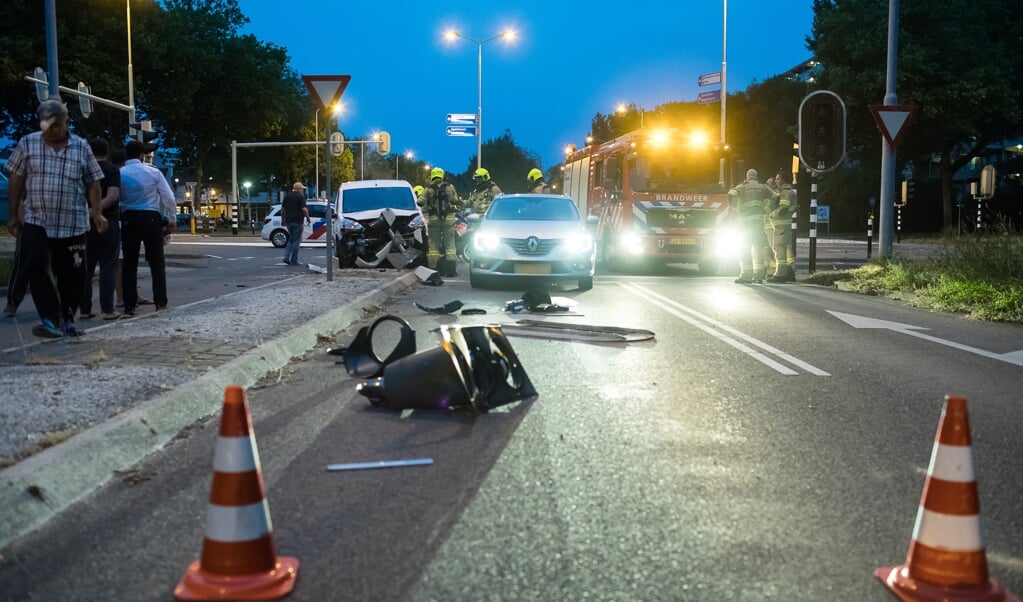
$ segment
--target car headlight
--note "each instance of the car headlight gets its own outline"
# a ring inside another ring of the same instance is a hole
[[[363,226],[359,222],[346,217],[341,220],[340,226],[342,230],[359,231],[363,230]]]
[[[582,254],[587,253],[593,248],[593,239],[591,234],[587,232],[578,232],[566,239],[566,245],[570,252]]]
[[[424,227],[424,222],[422,214],[416,214],[413,218],[408,225],[409,229],[419,229]]]
[[[714,240],[714,252],[716,256],[729,258],[738,256],[741,250],[743,243],[743,237],[738,229],[731,227],[726,227],[717,230]]]
[[[641,236],[637,232],[632,231],[621,234],[618,240],[618,248],[624,253],[638,255],[643,253],[643,241]]]
[[[473,245],[476,250],[485,252],[494,250],[500,242],[500,239],[495,235],[485,232],[477,232],[473,237]]]

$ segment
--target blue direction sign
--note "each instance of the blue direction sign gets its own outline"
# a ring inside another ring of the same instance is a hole
[[[711,73],[698,76],[698,85],[702,87],[703,86],[712,85],[721,83],[721,72]]]
[[[476,114],[457,113],[453,114],[447,114],[446,118],[446,122],[450,124],[463,125],[472,125],[477,123],[477,118]]]
[[[703,92],[699,93],[698,97],[697,102],[702,104],[720,101],[721,95],[721,90],[715,90],[713,91]]]
[[[464,136],[471,137],[477,135],[477,129],[475,125],[470,125],[466,126],[450,126],[446,127],[446,134],[449,136]]]

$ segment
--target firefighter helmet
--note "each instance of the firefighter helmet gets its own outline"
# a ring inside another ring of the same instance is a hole
[[[417,197],[421,195],[424,191],[424,187],[420,185],[413,186],[413,190]]]
[[[490,181],[490,175],[488,170],[484,168],[479,168],[474,172],[473,179],[479,179],[483,181]]]
[[[445,173],[443,169],[438,167],[436,167],[431,170],[431,179],[435,179],[439,178],[442,179],[445,177]]]
[[[527,177],[530,182],[535,182],[539,180],[543,179],[543,173],[538,168],[534,168],[529,171]]]

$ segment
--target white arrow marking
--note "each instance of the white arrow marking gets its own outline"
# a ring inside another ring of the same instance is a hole
[[[856,328],[879,329],[890,330],[971,353],[1023,367],[1023,350],[1000,354],[924,334],[917,330],[927,330],[922,327],[832,311],[826,312]]]

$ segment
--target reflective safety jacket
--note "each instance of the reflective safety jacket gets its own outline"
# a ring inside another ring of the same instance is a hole
[[[728,194],[730,208],[738,213],[742,222],[763,222],[767,207],[774,194],[766,185],[758,182],[754,179],[749,179],[730,190]]]
[[[792,215],[796,208],[796,193],[789,184],[783,184],[778,189],[776,193],[775,203],[772,204],[773,208],[768,212],[765,218],[765,224],[777,228],[791,228]]]
[[[491,180],[487,180],[479,183],[469,196],[469,203],[475,213],[483,214],[492,202],[493,198],[502,194],[501,189]]]

